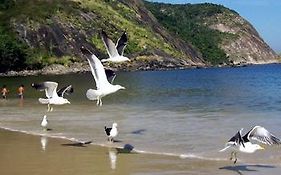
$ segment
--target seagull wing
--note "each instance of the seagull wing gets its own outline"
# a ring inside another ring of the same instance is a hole
[[[58,83],[54,82],[46,81],[48,82],[45,82],[43,83],[45,87],[46,87],[45,92],[47,98],[51,98],[58,97],[56,90],[57,90]]]
[[[105,125],[104,129],[107,136],[110,136],[110,131],[111,133],[112,128],[107,128]]]
[[[91,69],[92,74],[95,80],[97,89],[99,89],[103,87],[108,86],[110,84],[107,79],[106,75],[105,70],[100,60],[93,54],[91,57],[92,58],[87,58],[88,61]]]
[[[243,129],[243,128],[239,130],[227,143],[227,145],[233,145],[242,144],[245,148],[243,137],[242,139],[241,133]]]
[[[103,30],[101,33],[101,36],[107,51],[111,59],[113,57],[119,56],[119,55],[114,43],[113,42],[107,35]]]
[[[120,38],[118,40],[116,44],[116,48],[119,54],[119,55],[123,55],[125,47],[126,47],[128,39],[127,37],[127,33],[125,31]]]
[[[279,139],[263,127],[259,126],[256,126],[252,128],[244,137],[248,139],[249,140],[255,140],[261,142],[261,143],[270,145],[277,144],[281,144],[281,143],[280,139]]]
[[[112,84],[116,76],[116,74],[113,70],[107,69],[105,69],[105,71],[108,81]]]
[[[49,98],[57,97],[58,96],[56,91],[58,84],[59,83],[48,81],[41,83],[33,83],[31,86],[38,90],[45,90],[46,97]]]
[[[59,97],[63,97],[65,93],[67,95],[68,95],[74,92],[72,85],[70,85],[65,87],[64,87],[58,90],[57,93]]]

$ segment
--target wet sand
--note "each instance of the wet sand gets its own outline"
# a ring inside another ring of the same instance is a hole
[[[249,165],[238,164],[234,166],[231,162],[226,160],[216,161],[212,161],[196,159],[183,159],[178,157],[148,154],[126,153],[118,151],[114,148],[109,148],[91,145],[80,146],[70,141],[61,139],[49,138],[24,134],[0,129],[0,174],[7,175],[17,174],[26,175],[31,175],[35,174],[46,175],[54,174],[67,175],[77,174],[82,175],[91,175],[96,174],[103,175],[114,174],[118,175],[131,174],[139,175],[162,174],[169,174],[173,175],[182,174],[223,174],[227,175],[236,174],[268,174],[275,175],[280,174],[281,167],[277,166],[253,164]]]

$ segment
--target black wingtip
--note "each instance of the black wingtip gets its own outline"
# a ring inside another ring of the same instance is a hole
[[[92,55],[92,53],[87,47],[83,46],[81,46],[80,49],[81,53],[85,55]]]
[[[31,86],[32,87],[36,89],[36,90],[40,89],[39,90],[44,87],[43,86],[43,85],[38,83],[32,83]]]
[[[101,30],[100,35],[103,37],[107,37],[107,35],[105,31],[103,30]]]

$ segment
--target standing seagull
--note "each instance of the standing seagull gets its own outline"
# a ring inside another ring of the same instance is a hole
[[[125,87],[118,85],[113,85],[110,83],[109,83],[106,75],[105,70],[100,60],[93,54],[92,54],[90,58],[88,56],[87,59],[88,60],[91,70],[91,71],[96,83],[96,90],[92,89],[87,90],[86,95],[89,100],[97,100],[96,106],[102,106],[102,102],[101,98],[105,96],[116,92],[121,89],[125,89]],[[88,50],[86,48],[82,47],[81,50],[83,53],[88,54],[89,54]]]
[[[42,121],[41,120],[41,125],[45,131],[46,129],[47,131],[48,119],[47,121],[47,117],[48,116],[44,115]]]
[[[113,123],[112,126],[112,128],[108,128],[105,126],[104,128],[105,132],[108,137],[108,141],[109,141],[113,142],[114,140],[112,139],[118,135],[117,124],[118,123]]]
[[[41,98],[39,98],[39,102],[42,104],[48,104],[48,108],[47,110],[48,112],[53,110],[54,109],[49,106],[52,104],[57,105],[70,104],[70,103],[67,99],[63,98],[64,94],[68,94],[73,92],[73,89],[71,85],[68,86],[61,89],[57,92],[57,88],[58,84],[59,83],[48,81],[45,82],[36,84],[34,83],[31,84],[31,86],[40,91],[45,90],[45,92],[47,99]]]
[[[106,48],[107,52],[109,56],[109,58],[107,59],[102,59],[101,62],[105,62],[109,61],[114,62],[119,62],[130,61],[129,58],[123,56],[124,50],[127,44],[128,39],[127,36],[126,32],[124,32],[120,38],[117,41],[116,46],[113,42],[107,35],[103,30],[101,33],[101,35],[102,39]]]
[[[253,153],[258,150],[262,150],[265,149],[261,146],[250,142],[253,140],[269,145],[277,144],[281,144],[281,141],[267,130],[263,127],[259,126],[255,126],[246,134],[242,137],[241,133],[243,129],[240,129],[236,134],[236,135],[231,138],[226,144],[225,148],[219,151],[222,152],[228,149],[228,148],[232,148],[233,150],[231,154],[230,160],[233,160],[233,154],[235,159],[234,161],[234,165],[237,161],[237,151],[239,151],[245,153]]]

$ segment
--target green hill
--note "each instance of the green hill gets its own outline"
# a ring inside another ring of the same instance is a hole
[[[211,17],[221,15],[238,14],[221,6],[208,4],[202,5],[169,5],[144,2],[140,0],[35,0],[29,1],[23,0],[0,0],[0,72],[5,72],[10,70],[39,69],[52,64],[61,64],[67,66],[77,62],[85,62],[85,59],[80,51],[82,45],[89,47],[99,58],[108,58],[100,36],[100,31],[104,29],[115,42],[120,35],[126,29],[129,39],[128,45],[125,50],[125,55],[131,58],[132,62],[124,64],[107,64],[118,69],[133,70],[160,69],[199,66],[214,65],[222,63],[228,63],[232,57],[222,45],[230,43],[241,36],[239,34],[220,31],[208,24],[217,22]]]
[[[276,54],[262,39],[252,25],[245,20],[236,12],[221,5],[217,5],[208,3],[200,4],[174,4],[154,3],[146,2],[145,5],[154,15],[161,24],[170,32],[180,37],[185,41],[190,43],[199,49],[202,54],[204,59],[214,65],[220,64],[239,63],[241,62],[246,63],[259,63],[276,62]]]

